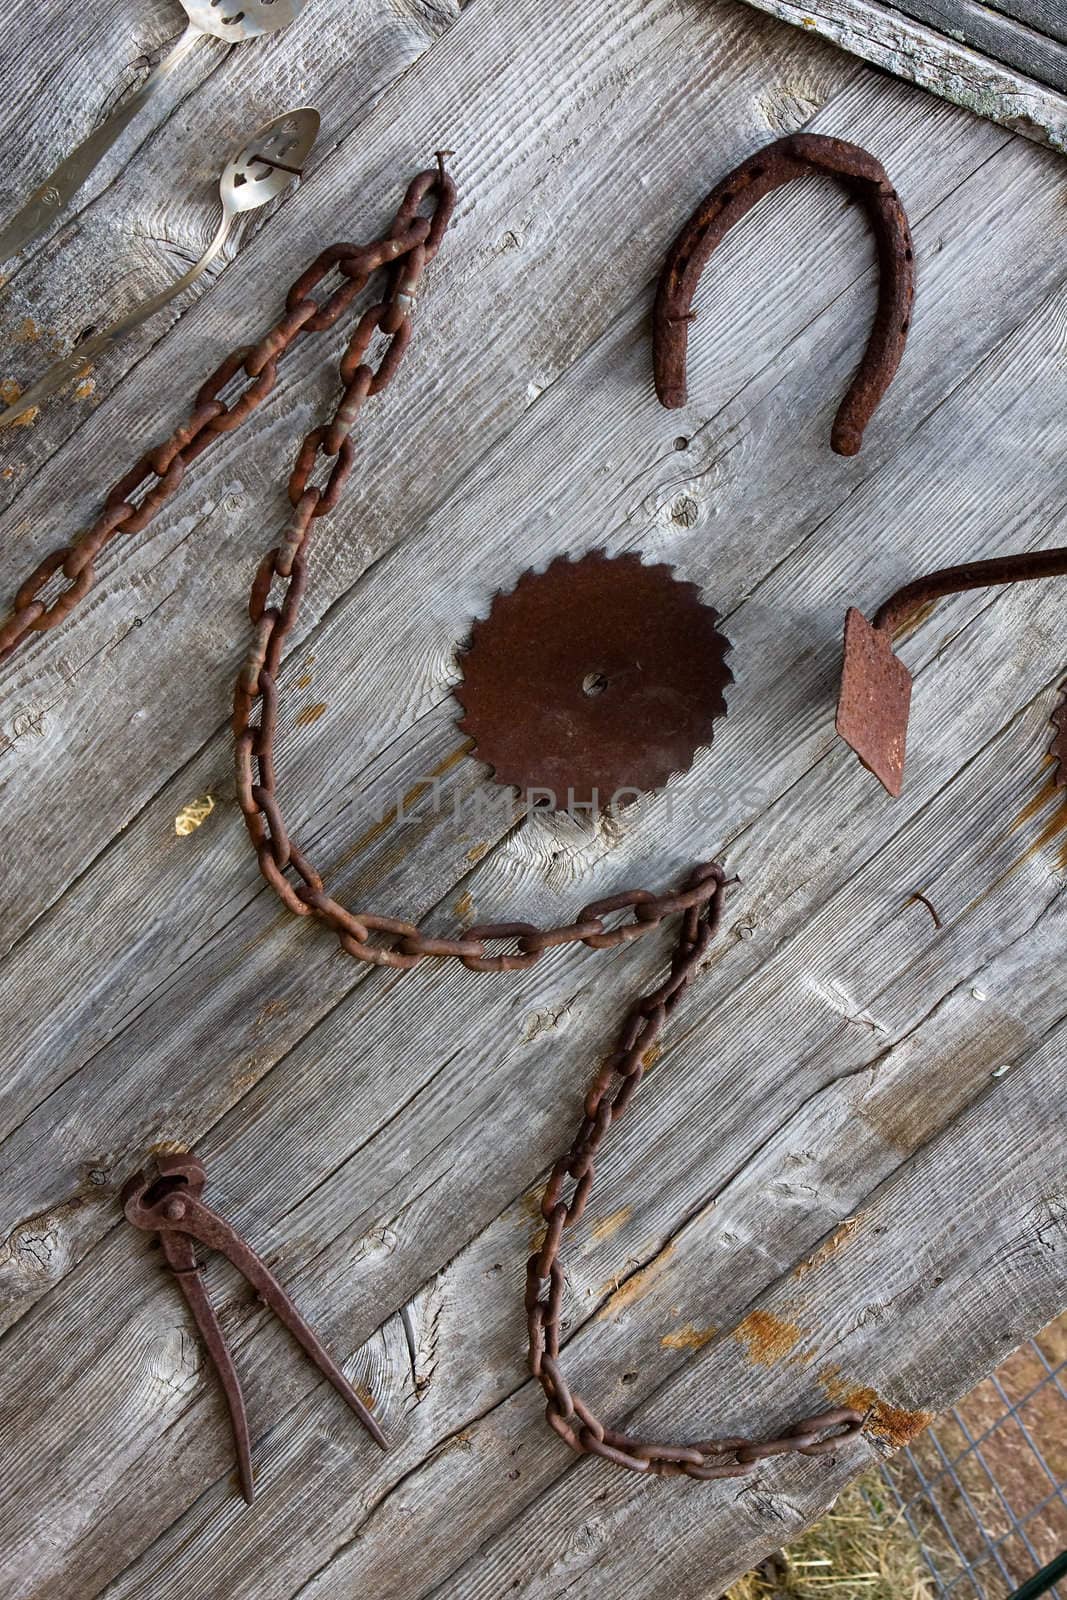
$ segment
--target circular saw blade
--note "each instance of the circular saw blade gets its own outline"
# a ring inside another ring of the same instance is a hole
[[[711,744],[714,720],[726,713],[724,690],[733,677],[724,660],[731,646],[717,628],[717,612],[702,603],[697,585],[678,580],[666,564],[645,565],[635,553],[612,558],[600,549],[576,561],[560,556],[544,572],[527,571],[512,590],[497,592],[488,617],[473,624],[469,647],[460,659],[464,676],[454,691],[465,712],[458,725],[476,741],[475,755],[492,767],[497,783],[539,793],[538,802],[554,809],[602,809],[664,786],[671,776],[689,769],[697,749]]]

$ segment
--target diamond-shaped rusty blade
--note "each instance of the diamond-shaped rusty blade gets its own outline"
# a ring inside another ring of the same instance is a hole
[[[844,661],[836,719],[837,732],[894,798],[902,793],[907,732],[912,685],[910,673],[893,651],[891,634],[885,629],[874,627],[857,608],[848,609],[844,635]]]
[[[679,581],[665,564],[645,565],[635,553],[612,558],[596,550],[576,562],[560,556],[543,572],[525,572],[512,591],[495,595],[489,617],[474,624],[455,694],[466,712],[458,725],[476,740],[476,756],[492,767],[498,784],[541,793],[549,806],[605,809],[631,795],[657,789],[691,765],[696,750],[711,743],[715,718],[725,714],[724,688],[733,678],[724,660],[730,644],[717,629],[717,612],[702,603],[697,585]]]

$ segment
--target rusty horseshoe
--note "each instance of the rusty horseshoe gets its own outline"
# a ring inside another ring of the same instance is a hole
[[[830,444],[836,453],[850,457],[860,450],[863,434],[899,366],[907,338],[914,292],[914,266],[911,236],[904,208],[879,160],[856,144],[818,134],[797,134],[782,138],[754,153],[717,184],[699,204],[671,246],[658,285],[653,318],[653,358],[656,392],[663,407],[675,409],[687,402],[686,366],[689,323],[693,320],[692,301],[708,259],[729,229],[766,195],[795,178],[828,173],[864,204],[876,239],[880,277],[878,309],[863,358],[834,420]]]

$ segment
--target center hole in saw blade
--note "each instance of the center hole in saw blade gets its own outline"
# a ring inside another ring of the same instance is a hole
[[[602,693],[609,687],[609,680],[603,672],[595,671],[587,674],[582,682],[582,692],[586,695],[592,697]]]

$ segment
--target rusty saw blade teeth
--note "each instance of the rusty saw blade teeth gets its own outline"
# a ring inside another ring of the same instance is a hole
[[[1061,690],[1061,698],[1051,718],[1052,724],[1056,730],[1050,748],[1050,752],[1056,763],[1052,781],[1058,787],[1067,787],[1067,685]]]
[[[512,588],[495,594],[488,616],[473,623],[468,647],[458,655],[463,677],[454,692],[464,711],[457,726],[475,742],[474,755],[492,769],[496,783],[522,790],[550,809],[602,810],[660,787],[690,767],[697,750],[711,744],[715,720],[726,714],[725,689],[734,679],[724,659],[731,646],[717,627],[717,613],[701,601],[698,585],[678,580],[667,563],[645,564],[636,552],[613,557],[598,549],[580,558],[557,557],[542,570],[525,571]]]

